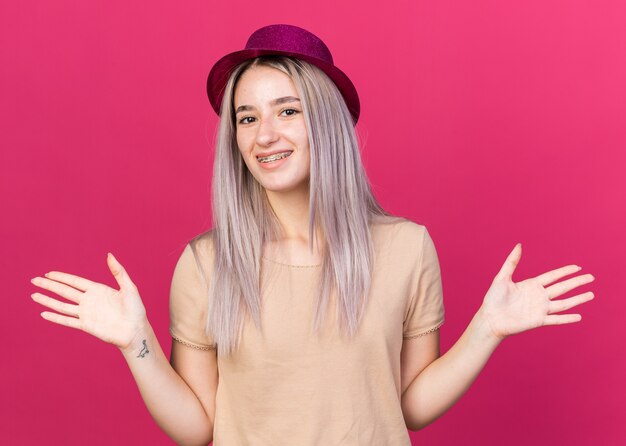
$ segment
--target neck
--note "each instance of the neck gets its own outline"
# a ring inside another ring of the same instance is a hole
[[[309,191],[307,187],[285,192],[278,192],[266,190],[267,198],[283,229],[285,239],[294,239],[308,242],[309,238],[308,228],[309,224]]]
[[[312,251],[310,250],[309,223],[309,191],[308,187],[286,192],[277,192],[266,190],[268,200],[283,230],[283,237],[274,243],[270,243],[268,256],[275,258],[282,258],[288,263],[304,264],[318,263],[325,250],[323,241],[321,228],[317,228],[315,235],[315,243]]]

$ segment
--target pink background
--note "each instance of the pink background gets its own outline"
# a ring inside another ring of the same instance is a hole
[[[626,109],[626,9],[621,1],[292,2],[126,1],[88,2],[13,0],[0,5],[0,94],[3,284],[2,338],[9,349],[0,369],[0,444],[130,445],[172,443],[150,417],[119,350],[86,334],[41,319],[44,307],[32,301],[30,278],[58,269],[114,286],[104,258],[109,250],[124,264],[140,290],[150,320],[168,357],[170,350],[168,298],[172,269],[187,240],[210,227],[209,193],[216,119],[205,94],[205,79],[212,64],[225,53],[241,49],[252,30],[271,23],[291,23],[313,31],[329,45],[337,65],[352,78],[361,96],[362,114],[357,128],[364,142],[363,159],[378,198],[388,210],[426,225],[437,247],[441,265],[447,321],[441,332],[442,354],[457,341],[481,303],[487,288],[515,243],[523,242],[523,257],[513,279],[518,281],[573,262],[595,275],[596,281],[564,296],[593,289],[597,299],[569,311],[584,316],[580,323],[540,328],[505,340],[466,395],[438,421],[411,436],[414,444],[546,445],[551,444],[618,444],[626,438],[624,398],[624,271]]]

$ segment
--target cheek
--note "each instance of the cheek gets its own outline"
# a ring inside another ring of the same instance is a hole
[[[299,143],[300,147],[302,147],[307,154],[308,157],[310,150],[309,140],[306,134],[303,135],[301,135]]]
[[[248,138],[245,137],[245,135],[239,135],[236,139],[237,146],[239,150],[239,152],[245,159],[249,153],[251,149],[250,143]]]
[[[306,159],[307,164],[309,164],[311,159],[310,145],[309,147],[308,142],[309,141],[305,141],[302,146],[304,148],[303,153]]]
[[[240,147],[246,147],[247,142],[249,142],[250,138],[253,136],[250,130],[245,128],[236,128],[235,133],[235,137],[237,142]]]

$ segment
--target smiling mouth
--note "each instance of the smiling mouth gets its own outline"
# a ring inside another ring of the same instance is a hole
[[[262,163],[267,163],[279,160],[285,158],[289,156],[294,152],[292,151],[286,151],[288,152],[283,152],[267,156],[268,157],[257,157],[257,160]]]

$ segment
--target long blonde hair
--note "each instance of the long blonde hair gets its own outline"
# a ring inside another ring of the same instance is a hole
[[[267,241],[281,239],[281,226],[270,206],[264,189],[247,168],[236,143],[236,126],[233,98],[238,79],[246,70],[257,65],[275,68],[289,75],[299,93],[308,135],[310,152],[309,209],[309,238],[312,251],[318,228],[325,239],[321,241],[325,252],[318,291],[319,298],[313,328],[315,334],[320,329],[332,291],[336,293],[337,312],[342,334],[352,336],[357,332],[369,292],[373,267],[373,247],[369,225],[380,216],[390,216],[378,203],[373,194],[362,163],[353,119],[341,94],[332,80],[317,67],[300,59],[282,56],[263,56],[240,63],[232,73],[225,87],[216,144],[212,189],[213,229],[193,238],[192,243],[209,236],[215,262],[213,271],[205,274],[208,284],[206,333],[211,335],[221,355],[229,355],[238,347],[245,311],[250,315],[257,329],[261,330],[260,272],[262,248]]]

